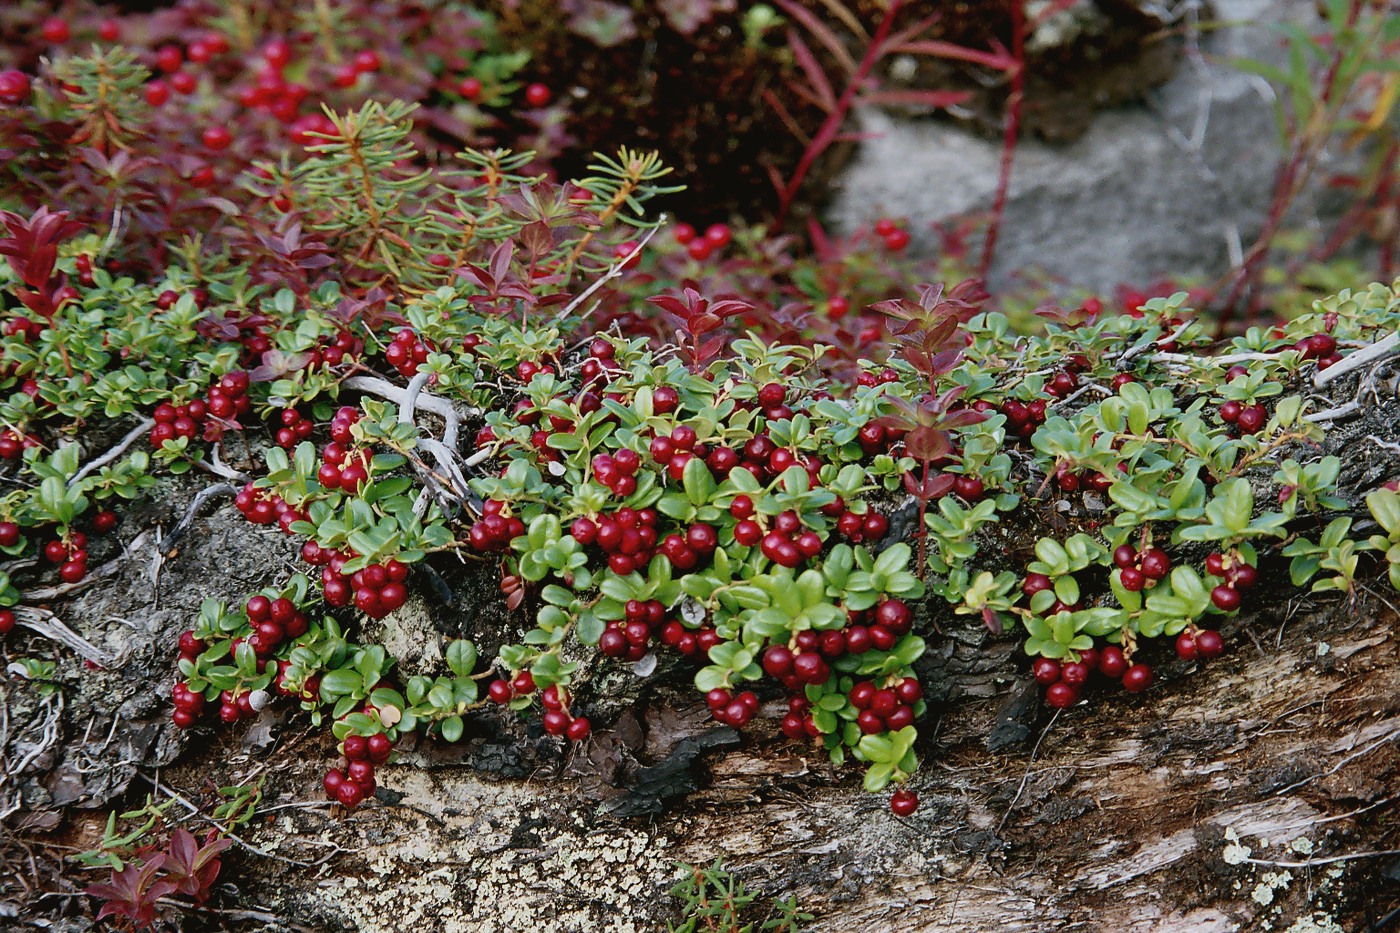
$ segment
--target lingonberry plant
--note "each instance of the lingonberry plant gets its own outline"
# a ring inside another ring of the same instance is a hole
[[[1332,296],[1292,322],[1212,345],[1181,294],[1043,310],[1041,327],[1021,334],[976,281],[916,290],[892,220],[841,245],[816,232],[817,257],[795,260],[792,242],[718,224],[656,238],[649,202],[670,190],[658,156],[623,148],[570,181],[547,178],[534,153],[479,148],[430,166],[411,105],[372,101],[307,117],[286,73],[294,49],[269,41],[241,125],[150,115],[222,53],[211,38],[153,56],[163,80],[119,48],[55,61],[40,88],[6,75],[7,132],[58,134],[85,153],[68,198],[104,206],[83,216],[38,207],[4,213],[1,452],[14,483],[0,500],[0,549],[18,559],[0,582],[0,633],[36,617],[25,596],[59,597],[90,580],[88,557],[114,554],[121,505],[171,476],[222,478],[245,519],[299,539],[304,570],[230,603],[209,599],[178,641],[172,719],[183,729],[240,722],[279,702],[330,726],[341,756],[324,774],[326,795],[349,809],[372,797],[400,739],[416,731],[455,743],[478,710],[538,715],[545,734],[583,743],[594,732],[602,676],[625,666],[644,678],[669,651],[719,723],[739,730],[766,712],[788,739],[863,765],[867,789],[894,787],[889,808],[904,819],[917,813],[918,729],[939,691],[920,660],[949,615],[976,615],[997,635],[1015,621],[1050,707],[1070,708],[1104,680],[1137,694],[1150,688],[1168,651],[1184,662],[1211,660],[1227,650],[1220,630],[1275,559],[1289,558],[1293,586],[1352,592],[1366,555],[1379,551],[1396,577],[1400,514],[1393,492],[1340,488],[1339,463],[1316,449],[1359,402],[1316,412],[1310,393],[1394,351],[1400,296],[1386,285]],[[405,675],[374,634],[457,562],[491,568],[520,637],[483,660],[473,631],[445,641],[439,668]],[[135,921],[201,869],[182,853],[183,880],[166,879],[156,859],[103,892]],[[331,82],[342,90],[379,79],[385,63],[359,48]],[[988,545],[999,521],[1033,528],[1034,546],[1008,554]],[[31,165],[17,202],[50,195],[66,169]],[[1365,493],[1379,533],[1352,538],[1351,501]],[[513,93],[504,64],[473,96]],[[290,125],[275,144],[254,131],[267,116]],[[547,109],[554,92],[529,86],[526,101]]]

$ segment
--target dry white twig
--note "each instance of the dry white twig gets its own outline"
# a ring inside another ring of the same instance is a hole
[[[45,609],[24,605],[14,606],[17,623],[39,634],[61,643],[69,647],[82,657],[104,667],[112,667],[119,659],[111,656],[88,641],[69,628],[51,612]],[[27,595],[33,598],[38,594],[32,592]]]
[[[130,431],[108,452],[84,465],[67,483],[70,487],[91,473],[116,460],[137,440],[151,430],[155,423],[152,419],[147,418],[143,420]]]
[[[1318,372],[1313,379],[1314,386],[1319,388],[1346,374],[1400,352],[1400,333],[1393,333],[1387,337],[1349,355],[1325,370]]]

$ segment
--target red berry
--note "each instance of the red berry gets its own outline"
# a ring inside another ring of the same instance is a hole
[[[1226,584],[1222,584],[1213,588],[1211,592],[1211,598],[1214,605],[1219,609],[1225,612],[1232,612],[1238,610],[1242,601],[1240,593],[1232,587]]]
[[[552,97],[552,92],[545,84],[536,82],[529,85],[525,91],[525,97],[526,101],[530,106],[538,108],[546,106],[550,101]]]
[[[1032,671],[1034,679],[1043,686],[1048,686],[1059,682],[1062,675],[1062,667],[1059,661],[1050,658],[1040,657],[1033,662]]]
[[[364,800],[364,792],[359,783],[346,779],[336,789],[336,799],[344,806],[350,810],[356,807]]]
[[[1186,661],[1195,661],[1198,657],[1198,649],[1195,637],[1189,629],[1178,634],[1175,643],[1175,650],[1180,659]]]
[[[1051,685],[1047,690],[1045,700],[1048,706],[1057,709],[1066,709],[1079,700],[1079,693],[1076,687],[1062,681]]]
[[[891,811],[897,816],[906,817],[910,816],[917,810],[919,803],[918,795],[913,791],[908,789],[900,789],[892,795],[890,802]]]
[[[68,22],[61,17],[53,16],[44,20],[41,30],[44,40],[51,44],[60,44],[69,40],[70,30]]]
[[[1219,657],[1224,651],[1223,639],[1218,632],[1211,630],[1201,630],[1196,633],[1195,646],[1197,652],[1201,658],[1208,659]]]
[[[1146,690],[1154,682],[1154,675],[1150,667],[1141,663],[1137,663],[1128,668],[1122,678],[1123,688],[1129,692],[1136,693]]]
[[[1099,672],[1105,676],[1114,679],[1120,679],[1128,668],[1127,662],[1121,649],[1117,646],[1109,645],[1102,649],[1098,663]]]

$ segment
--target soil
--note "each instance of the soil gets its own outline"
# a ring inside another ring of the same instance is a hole
[[[1143,696],[1091,691],[1087,703],[1052,716],[1039,700],[1014,633],[998,636],[931,603],[918,616],[933,647],[920,666],[934,702],[921,730],[920,810],[908,820],[891,816],[882,797],[862,793],[855,770],[841,770],[776,733],[780,697],[764,693],[765,714],[741,735],[710,720],[683,664],[664,660],[641,678],[610,665],[596,670],[582,702],[594,714],[595,736],[570,749],[542,735],[538,725],[494,710],[474,718],[460,744],[404,741],[398,761],[382,770],[375,800],[350,814],[323,801],[319,780],[335,753],[330,735],[274,704],[255,722],[182,733],[169,722],[170,646],[206,597],[232,599],[293,573],[294,544],[274,529],[248,526],[225,498],[210,504],[173,548],[163,537],[185,512],[202,478],[172,482],[151,510],[126,516],[108,576],[51,604],[59,618],[115,661],[94,669],[66,648],[29,634],[5,640],[6,663],[25,657],[56,659],[62,709],[13,675],[5,681],[7,767],[41,746],[15,784],[0,785],[2,809],[22,800],[0,829],[0,914],[24,929],[91,930],[90,905],[76,893],[97,878],[62,859],[97,843],[110,810],[178,796],[208,811],[219,787],[261,781],[264,797],[252,822],[237,829],[210,910],[172,921],[180,929],[363,931],[656,930],[679,918],[668,891],[688,865],[722,859],[755,892],[796,897],[817,930],[1121,929],[1134,930],[1383,930],[1400,906],[1400,832],[1394,818],[1400,778],[1400,622],[1387,581],[1367,577],[1354,597],[1290,595],[1283,565],[1265,563],[1258,604],[1224,629],[1230,653],[1204,666],[1151,656],[1160,682]],[[404,671],[433,670],[447,638],[470,633],[488,656],[521,625],[501,604],[485,565],[434,567],[452,590],[449,603],[420,570],[415,601],[371,634],[404,648]],[[1400,470],[1396,456],[1364,437],[1395,440],[1396,404],[1392,399],[1337,427],[1327,445],[1347,461],[1342,493],[1354,499]],[[984,541],[984,553],[1017,554],[1049,515],[1007,522]]]
[[[573,96],[575,115],[568,128],[571,144],[557,165],[564,176],[585,170],[594,151],[609,151],[621,139],[638,148],[656,148],[688,188],[666,198],[665,207],[694,224],[766,216],[776,203],[769,167],[790,170],[827,115],[793,90],[796,68],[781,28],[754,46],[745,44],[741,17],[748,5],[694,3],[718,11],[707,24],[688,36],[671,27],[655,2],[629,2],[636,30],[634,37],[605,48],[573,32],[558,3],[527,1],[495,4],[506,39],[532,51],[532,75]],[[1028,47],[1022,133],[1064,143],[1082,136],[1097,111],[1132,101],[1172,77],[1182,48],[1173,18],[1184,3],[1145,4],[1127,0],[1083,0],[1068,14],[1047,20]],[[886,89],[965,90],[970,99],[938,114],[1000,139],[1009,84],[1005,73],[929,55],[888,55],[876,69]],[[1011,0],[922,0],[904,4],[894,24],[898,30],[933,19],[924,37],[987,52],[996,43],[1010,47]],[[800,5],[823,21],[859,60],[869,42],[849,29],[833,11],[840,8],[869,36],[883,15],[885,4],[871,0],[800,0]],[[850,144],[837,144],[819,161],[799,200],[798,228],[809,213],[819,210],[830,183],[852,152]],[[838,64],[809,33],[799,33],[817,55],[838,97],[847,79]],[[802,137],[778,121],[771,97],[792,115]]]

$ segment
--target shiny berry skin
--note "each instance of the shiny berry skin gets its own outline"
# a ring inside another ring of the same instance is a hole
[[[1047,705],[1055,709],[1066,709],[1079,700],[1079,692],[1075,687],[1062,681],[1048,686],[1045,699]]]
[[[525,91],[525,97],[526,101],[530,106],[538,108],[546,106],[552,98],[552,93],[549,87],[542,83],[537,82],[529,85]]]
[[[346,736],[342,744],[342,750],[346,758],[352,761],[369,760],[367,736],[352,734]]]
[[[1210,659],[1218,657],[1224,652],[1224,641],[1218,632],[1211,630],[1201,630],[1196,633],[1195,640],[1196,651],[1202,659]]]
[[[216,125],[208,127],[204,130],[201,137],[205,147],[212,151],[221,151],[229,147],[232,141],[232,135],[226,127]]]
[[[1195,635],[1189,630],[1180,633],[1177,637],[1175,643],[1175,649],[1179,658],[1184,661],[1196,661],[1199,655]]]
[[[1046,575],[1038,573],[1028,573],[1022,584],[1022,590],[1025,595],[1032,596],[1041,591],[1051,589],[1053,586],[1051,579]]]
[[[1048,686],[1059,682],[1062,674],[1062,669],[1059,661],[1049,658],[1040,657],[1033,662],[1032,669],[1033,676],[1036,682],[1044,686]]]
[[[918,795],[914,791],[907,789],[900,789],[893,794],[890,801],[890,809],[896,816],[907,817],[915,813],[919,805]]]
[[[1213,588],[1211,592],[1212,603],[1220,610],[1226,612],[1232,612],[1238,610],[1242,601],[1240,593],[1232,587],[1222,584]]]
[[[336,790],[336,800],[348,809],[352,809],[358,806],[364,799],[364,791],[359,784],[347,779],[340,783]]]
[[[1144,575],[1153,580],[1160,580],[1165,578],[1171,569],[1171,560],[1165,552],[1157,548],[1149,548],[1141,556],[1141,568]]]
[[[388,736],[383,733],[376,733],[366,738],[366,746],[369,760],[377,765],[385,763],[391,755],[393,746]]]
[[[586,717],[577,717],[570,722],[565,731],[565,735],[568,740],[575,742],[583,741],[590,733],[591,729],[591,725],[589,721]]]
[[[51,44],[61,44],[68,41],[70,34],[70,28],[68,22],[63,18],[55,16],[44,20],[41,28],[41,32],[44,39]]]
[[[1101,674],[1112,679],[1118,679],[1124,676],[1128,665],[1122,650],[1116,646],[1110,645],[1103,648],[1100,654],[1098,662],[1098,669]]]
[[[1144,664],[1138,663],[1129,667],[1125,672],[1122,679],[1124,689],[1132,693],[1139,693],[1150,687],[1154,680],[1154,675],[1150,667]]]
[[[1253,586],[1257,579],[1257,571],[1252,565],[1238,563],[1225,572],[1226,579],[1231,586],[1237,589],[1247,589]]]
[[[1076,688],[1083,685],[1088,680],[1089,668],[1086,664],[1078,662],[1068,662],[1063,665],[1061,672],[1061,678],[1062,682]]]
[[[23,104],[29,96],[31,89],[31,81],[25,73],[14,69],[0,71],[0,103],[15,105]]]

